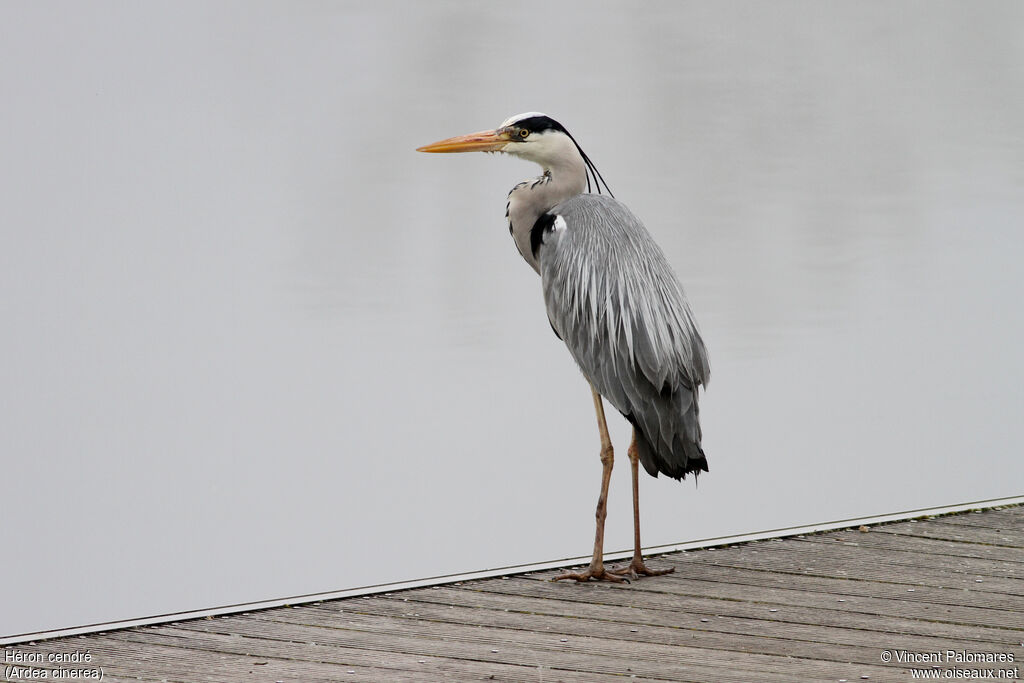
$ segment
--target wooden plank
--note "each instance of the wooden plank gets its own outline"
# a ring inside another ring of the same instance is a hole
[[[280,630],[281,638],[263,638],[250,635],[246,624],[233,624],[227,627],[232,633],[222,633],[224,618],[207,621],[201,628],[199,622],[187,622],[192,628],[161,626],[142,631],[119,634],[119,638],[142,649],[175,649],[180,652],[178,658],[205,653],[204,661],[229,661],[233,656],[250,657],[256,651],[261,661],[278,661],[293,679],[304,681],[315,675],[320,675],[324,681],[373,680],[400,680],[433,681],[449,678],[464,680],[472,676],[483,679],[493,676],[498,680],[532,682],[546,676],[550,679],[578,682],[614,680],[599,674],[582,675],[572,671],[556,671],[545,668],[543,664],[524,661],[503,664],[476,659],[464,659],[423,652],[412,654],[401,651],[401,640],[396,640],[396,648],[378,648],[348,647],[338,635],[327,635],[320,632]],[[324,642],[295,639],[296,634],[303,638],[313,634]],[[218,680],[231,680],[229,671],[220,670]]]
[[[876,643],[895,633],[904,641],[922,650],[939,643],[948,644],[950,639],[987,646],[1011,646],[1022,637],[1019,631],[928,622],[901,618],[813,609],[790,608],[785,618],[780,618],[777,613],[769,613],[766,618],[762,607],[747,603],[694,599],[693,612],[639,608],[627,597],[621,605],[601,604],[581,600],[576,602],[557,598],[536,598],[462,589],[441,588],[437,590],[413,592],[407,599],[395,596],[415,615],[421,604],[501,610],[512,613],[561,615],[605,620],[628,625],[678,626],[680,612],[694,617],[687,628],[758,634],[769,633],[792,639],[806,639],[824,643],[855,644]]]
[[[223,648],[214,656],[197,641],[181,639],[164,643],[152,643],[144,627],[100,636],[90,634],[87,646],[96,663],[104,669],[103,681],[125,681],[148,680],[176,683],[218,683],[223,681],[246,680],[258,676],[263,680],[297,680],[330,683],[334,681],[380,681],[380,673],[363,666],[350,675],[348,667],[297,662],[290,658],[275,657],[270,653],[231,655]],[[54,651],[73,652],[83,646],[66,647],[62,638],[31,646],[33,650],[47,654]],[[425,674],[417,680],[426,681],[437,680],[436,676]],[[240,639],[233,636],[232,641],[238,643]]]
[[[663,576],[658,581],[638,582],[636,587],[593,583],[573,585],[570,589],[590,600],[607,603],[610,594],[630,590],[632,594],[631,601],[644,608],[658,608],[685,609],[686,601],[695,597],[755,603],[764,617],[784,615],[790,607],[813,607],[841,612],[854,612],[873,615],[891,615],[896,613],[904,617],[957,624],[993,626],[1015,630],[1021,626],[1020,614],[1011,611],[951,605],[938,605],[903,601],[898,611],[889,599],[854,596],[833,595],[816,591],[736,585],[714,581],[695,579],[672,582]],[[564,585],[527,578],[514,577],[509,581],[481,584],[476,589],[544,597],[571,594],[567,589],[555,587]]]
[[[591,675],[606,674],[686,681],[702,683],[711,677],[723,681],[749,681],[756,675],[760,680],[791,681],[794,673],[802,679],[824,676],[828,668],[820,662],[806,662],[785,656],[752,655],[738,652],[727,653],[731,672],[721,672],[722,653],[695,647],[666,646],[641,642],[624,645],[610,645],[601,651],[581,637],[565,644],[552,634],[527,631],[515,633],[491,628],[459,627],[443,628],[381,620],[375,627],[362,630],[347,616],[328,625],[321,626],[255,619],[237,620],[227,626],[216,620],[189,623],[190,628],[209,633],[227,628],[251,641],[284,638],[294,643],[351,647],[384,653],[403,653],[421,658],[438,657],[475,662],[493,662],[524,665],[533,669],[533,680],[537,680],[536,670],[581,672]],[[858,665],[861,672],[884,671],[884,667]]]
[[[46,670],[48,679],[56,679],[55,672],[59,670],[101,668],[103,681],[119,683],[130,681],[168,681],[172,683],[183,682],[180,671],[164,671],[157,665],[137,674],[134,665],[138,660],[138,653],[133,652],[118,656],[107,651],[104,634],[92,634],[85,636],[54,639],[28,644],[9,645],[4,648],[6,652],[16,652],[40,655],[44,661],[33,663],[32,666]],[[88,650],[93,659],[89,663],[73,664],[52,664],[45,661],[49,654],[68,655]],[[8,677],[5,670],[5,681],[18,680],[18,677]]]
[[[383,599],[360,602],[357,616],[324,606],[315,617],[316,622],[325,626],[337,624],[340,619],[359,624],[361,628],[375,628],[377,618],[414,620],[418,622],[522,629],[526,623],[530,629],[575,641],[584,636],[602,651],[608,646],[600,640],[609,639],[678,645],[680,638],[688,645],[724,650],[812,658],[826,661],[876,664],[879,660],[879,633],[847,628],[837,629],[753,619],[706,618],[693,626],[681,626],[683,615],[661,612],[656,625],[644,617],[648,611],[641,611],[642,622],[632,627],[621,609],[581,604],[568,615],[564,609],[552,616],[536,610],[527,612],[498,608],[466,607],[425,602]],[[891,646],[914,651],[933,651],[949,647],[949,639],[902,636],[888,638]],[[302,612],[280,615],[293,623],[309,623],[310,613]],[[549,601],[538,601],[538,610],[552,609],[542,604]],[[1008,638],[1004,644],[1015,642]]]
[[[974,512],[934,517],[926,520],[930,523],[937,522],[945,524],[953,524],[995,529],[997,530],[1012,529],[1020,530],[1020,526],[1023,516],[1015,509],[1004,509],[979,512]]]
[[[797,657],[837,662],[878,664],[878,649],[862,642],[852,645],[766,635],[762,632],[744,633],[737,629],[726,635],[717,629],[681,627],[670,622],[662,626],[631,627],[620,622],[590,619],[580,616],[550,616],[464,608],[450,609],[426,605],[418,607],[419,617],[409,617],[407,609],[388,601],[362,602],[358,613],[347,612],[343,615],[327,610],[279,615],[264,615],[266,619],[336,628],[340,617],[348,628],[377,632],[388,632],[400,623],[402,632],[446,639],[456,639],[488,633],[501,642],[513,642],[534,631],[545,634],[550,643],[559,643],[559,648],[596,656],[611,652],[635,652],[634,644],[698,647],[716,650]]]
[[[50,640],[5,648],[47,654],[89,650],[105,680],[186,683],[385,681],[471,680],[597,682],[617,680],[744,683],[801,681],[912,680],[907,666],[880,661],[882,649],[930,652],[959,649],[1020,655],[1024,640],[1024,505],[1000,510],[873,526],[867,533],[847,530],[660,556],[651,564],[676,568],[673,575],[642,579],[628,585],[552,583],[553,571],[332,601],[323,603]],[[50,679],[73,666],[42,663]]]
[[[693,553],[685,556],[693,563],[760,571],[783,577],[792,575],[898,584],[904,587],[926,586],[975,592],[993,593],[997,598],[1004,595],[1024,597],[1024,578],[1006,577],[894,564],[885,561],[887,554],[876,554],[872,557],[860,557],[868,553],[863,549],[851,549],[841,546],[811,545],[817,552],[794,555],[789,549],[794,544],[776,545],[772,551],[759,553],[738,551],[726,551],[713,554]]]
[[[910,551],[944,557],[981,559],[1001,562],[1024,563],[1024,549],[1009,548],[967,543],[956,543],[948,540],[929,538],[925,536],[901,533],[885,533],[878,530],[882,527],[873,527],[873,531],[855,536],[846,531],[846,540],[841,542],[852,547],[867,547],[900,551]],[[828,534],[807,536],[804,540],[808,542],[823,543],[834,543]]]
[[[874,533],[904,534],[908,535],[954,542],[1015,549],[1020,553],[1018,561],[1024,562],[1024,532],[1017,530],[998,530],[974,526],[966,529],[961,525],[943,523],[940,519],[927,522],[905,522],[880,525],[871,529]]]
[[[659,582],[659,589],[665,588],[670,582],[697,580],[718,582],[734,586],[767,587],[823,593],[829,596],[850,597],[869,597],[897,601],[926,602],[938,605],[954,605],[1024,612],[1024,595],[998,594],[978,590],[973,582],[964,587],[944,587],[923,585],[913,579],[909,573],[893,576],[886,582],[867,580],[859,577],[837,578],[793,572],[787,573],[773,572],[694,561],[687,557],[673,556],[666,562],[676,569],[664,582]],[[645,589],[653,582],[642,582],[638,589]]]
[[[639,582],[634,587],[615,586],[611,588],[674,594],[703,594],[725,599],[738,599],[769,603],[790,604],[794,599],[807,606],[830,607],[839,599],[845,599],[846,605],[884,605],[891,612],[894,608],[904,613],[921,617],[922,609],[953,607],[955,614],[977,614],[997,624],[1018,624],[1019,612],[1024,609],[1024,597],[921,586],[911,592],[903,585],[796,575],[786,575],[677,561],[671,558],[676,571],[656,582]],[[539,580],[555,576],[552,572],[538,575]]]
[[[795,539],[790,543],[773,545],[771,549],[782,552],[805,553],[815,561],[819,557],[828,558],[821,563],[837,572],[847,572],[846,563],[858,561],[864,563],[883,563],[893,567],[895,571],[915,571],[923,568],[939,572],[972,574],[977,578],[992,577],[1024,578],[1024,566],[1004,561],[931,554],[906,549],[880,548],[847,544],[844,537],[836,537],[830,542],[823,542],[819,539]],[[766,553],[753,548],[748,554],[756,556]]]

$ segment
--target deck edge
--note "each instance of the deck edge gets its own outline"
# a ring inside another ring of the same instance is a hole
[[[0,638],[2,646],[166,623],[269,609],[418,588],[443,585],[573,566],[589,562],[589,555],[528,564],[501,567],[392,583],[371,585],[336,591],[293,596],[284,598],[220,606],[212,608],[156,615],[132,619],[90,624],[73,627],[20,634]],[[718,547],[776,538],[781,538],[919,518],[940,516],[975,510],[983,510],[1024,504],[1024,495],[961,503],[952,505],[919,509],[791,527],[772,529],[738,535],[701,539],[680,543],[652,546],[644,549],[646,555],[659,555],[682,551]],[[612,562],[632,557],[631,550],[606,553],[605,559]]]

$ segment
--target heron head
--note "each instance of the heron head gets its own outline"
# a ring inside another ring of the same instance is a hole
[[[547,115],[537,112],[529,112],[512,116],[495,129],[449,138],[418,148],[417,152],[448,153],[478,151],[504,153],[538,163],[547,171],[563,165],[577,166],[584,172],[589,189],[591,173],[596,183],[599,176],[593,164],[576,141],[564,126]]]
[[[568,147],[575,147],[571,137],[563,126],[546,115],[536,112],[529,112],[511,117],[502,123],[498,128],[450,138],[421,147],[416,151],[435,153],[445,153],[479,151],[490,152],[500,152],[517,156],[541,163],[560,147],[565,147],[565,143],[569,143]]]

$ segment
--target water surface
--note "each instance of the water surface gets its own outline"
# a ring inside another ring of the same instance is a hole
[[[1020,494],[1024,468],[1021,254],[1024,250],[1024,7],[1016,3],[753,3],[691,4],[535,3],[380,3],[7,5],[0,12],[0,130],[0,317],[0,451],[4,472],[1,636],[588,554],[599,478],[598,441],[588,388],[545,320],[538,279],[517,254],[503,222],[505,192],[536,169],[522,161],[483,155],[421,156],[413,148],[443,137],[494,126],[513,113],[541,109],[568,125],[620,197],[645,221],[683,280],[711,351],[712,380],[701,406],[710,473],[694,483],[643,479],[644,542],[651,545]],[[620,456],[611,491],[607,549],[631,546],[626,424],[616,416],[611,425]]]

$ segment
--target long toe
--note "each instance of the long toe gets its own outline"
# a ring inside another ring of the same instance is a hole
[[[619,576],[627,577],[634,580],[640,577],[635,569],[633,564],[622,567],[608,570],[611,574]]]
[[[649,569],[643,561],[634,559],[629,565],[621,568],[610,570],[610,573],[621,576],[627,576],[633,579],[643,576],[658,576],[668,574],[674,572],[674,567],[657,570]]]
[[[595,570],[589,568],[582,572],[567,572],[553,577],[550,581],[557,581],[565,579],[571,579],[580,582],[584,582],[592,580],[605,581],[616,583],[629,582],[625,577],[609,571],[602,568]]]

